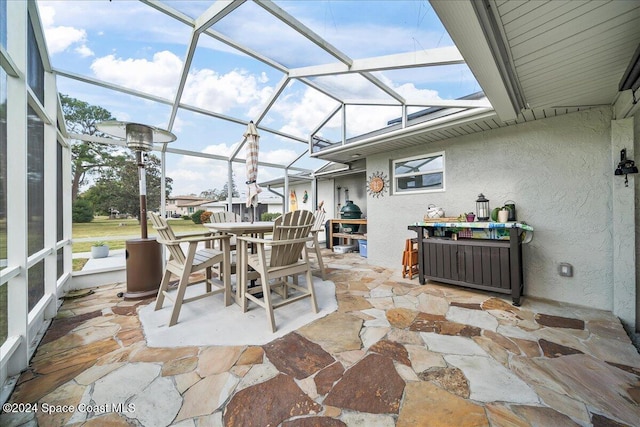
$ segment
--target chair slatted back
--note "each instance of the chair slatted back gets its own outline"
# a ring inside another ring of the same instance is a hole
[[[314,221],[314,216],[312,212],[304,210],[296,210],[285,214],[277,218],[274,223],[273,234],[273,241],[288,240],[298,239],[308,237]],[[270,267],[277,267],[295,264],[299,260],[306,243],[304,242],[282,245],[274,245],[271,250]]]
[[[209,219],[211,223],[215,223],[236,222],[241,222],[241,217],[237,214],[233,212],[227,211],[221,211],[219,212],[213,212]]]
[[[178,243],[169,243],[176,240],[175,234],[168,224],[167,220],[150,211],[149,215],[151,219],[153,228],[158,232],[158,242],[165,245],[169,251],[172,259],[174,259],[180,263],[185,264],[186,258],[182,249]]]
[[[229,211],[221,211],[219,212],[213,212],[209,220],[212,223],[242,222],[241,220],[241,216],[233,212]],[[236,250],[236,237],[232,235],[229,243],[232,250]],[[217,235],[222,235],[225,233],[214,233]]]
[[[324,225],[325,211],[322,209],[320,209],[315,211],[314,218],[314,223],[312,227],[313,232],[314,231],[318,231],[322,229]]]

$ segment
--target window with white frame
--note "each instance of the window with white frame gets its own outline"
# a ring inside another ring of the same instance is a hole
[[[395,194],[401,194],[423,192],[444,191],[445,187],[444,177],[445,167],[445,152],[439,152],[423,155],[400,159],[392,161],[393,189]]]

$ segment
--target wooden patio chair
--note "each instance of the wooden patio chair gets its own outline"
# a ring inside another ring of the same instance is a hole
[[[222,211],[218,212],[213,212],[209,219],[210,223],[216,223],[237,222],[241,222],[241,216],[233,212],[227,211]],[[231,250],[236,250],[236,240],[235,236],[231,236],[229,244]]]
[[[219,212],[213,212],[210,217],[210,223],[223,222],[241,222],[241,216],[233,212],[227,211],[221,211]]]
[[[323,229],[324,223],[325,213],[324,209],[317,209],[314,215],[314,223],[311,229],[311,235],[314,239],[306,246],[313,251],[309,253],[312,253],[316,256],[322,280],[325,280],[325,269],[321,252],[321,248],[318,239],[318,235]]]
[[[166,247],[170,255],[169,259],[166,264],[155,306],[156,311],[162,308],[165,297],[173,301],[174,305],[168,326],[176,325],[182,304],[215,294],[224,293],[225,306],[230,305],[232,296],[231,289],[230,273],[228,268],[222,268],[219,274],[223,276],[222,283],[213,280],[212,274],[212,267],[217,264],[230,265],[229,236],[219,235],[213,235],[209,232],[177,237],[165,219],[154,213],[150,213],[151,223],[158,234],[157,241]],[[184,297],[187,286],[198,283],[202,280],[190,283],[190,275],[203,270],[206,274],[205,278],[206,288],[205,293],[187,298]],[[167,291],[172,273],[178,276],[179,280],[175,296]],[[208,248],[197,250],[198,243],[212,243],[216,241],[221,242],[221,249]],[[180,244],[188,244],[186,255]]]
[[[309,296],[314,312],[318,311],[308,255],[307,243],[314,239],[310,234],[314,219],[313,213],[305,210],[297,210],[278,217],[275,221],[273,229],[273,235],[271,239],[263,239],[245,236],[238,236],[239,246],[238,250],[240,271],[239,285],[241,288],[240,297],[242,309],[246,313],[248,301],[252,301],[265,309],[267,314],[268,322],[272,332],[276,330],[273,310]],[[248,267],[253,268],[259,276],[261,281],[261,287],[248,288]],[[299,273],[306,273],[306,287],[301,286],[295,282]],[[281,296],[282,300],[274,304],[271,293],[272,290]],[[255,253],[249,253],[248,244],[255,244]],[[288,275],[296,278],[291,283],[288,279]],[[261,299],[256,292],[261,292]],[[290,290],[294,291],[291,295]]]
[[[413,275],[419,275],[418,256],[418,246],[417,239],[407,239],[405,243],[405,249],[403,253],[402,262],[403,265],[402,270],[402,277],[404,278],[408,275],[410,279],[413,279]]]

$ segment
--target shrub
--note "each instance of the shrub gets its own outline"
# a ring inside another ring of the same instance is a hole
[[[195,224],[202,224],[201,217],[201,216],[204,212],[204,210],[198,210],[191,215],[191,218]]]
[[[200,219],[201,219],[201,223],[208,223],[210,222],[210,218],[212,214],[212,212],[206,211],[202,213]]]
[[[192,219],[191,216],[187,215],[183,215],[182,218],[184,220],[190,220]]]
[[[261,221],[273,221],[278,217],[282,215],[279,213],[266,212],[261,215]]]
[[[73,204],[72,211],[72,221],[75,223],[88,223],[92,221],[94,216],[94,210],[90,202],[86,200],[80,198]]]

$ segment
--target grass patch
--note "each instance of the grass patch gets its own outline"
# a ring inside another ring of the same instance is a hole
[[[89,252],[93,243],[104,240],[110,249],[124,249],[126,240],[132,238],[139,238],[141,235],[141,228],[139,222],[135,219],[110,219],[107,217],[96,217],[91,223],[74,223],[72,227],[72,237],[74,240],[81,239],[87,239],[87,241],[75,241],[73,244],[73,252]],[[176,235],[191,233],[202,232],[208,231],[203,225],[194,223],[190,220],[176,219],[168,222]],[[156,237],[156,233],[149,222],[147,228],[149,237]],[[116,239],[122,236],[122,240]]]
[[[74,258],[72,261],[72,271],[81,271],[86,263],[87,263],[89,259],[87,258]]]
[[[86,242],[73,242],[73,253],[84,252],[90,252],[92,245],[97,241],[101,241],[97,238],[96,241]],[[125,240],[110,240],[105,242],[106,245],[108,245],[110,250],[123,249],[125,248]]]

